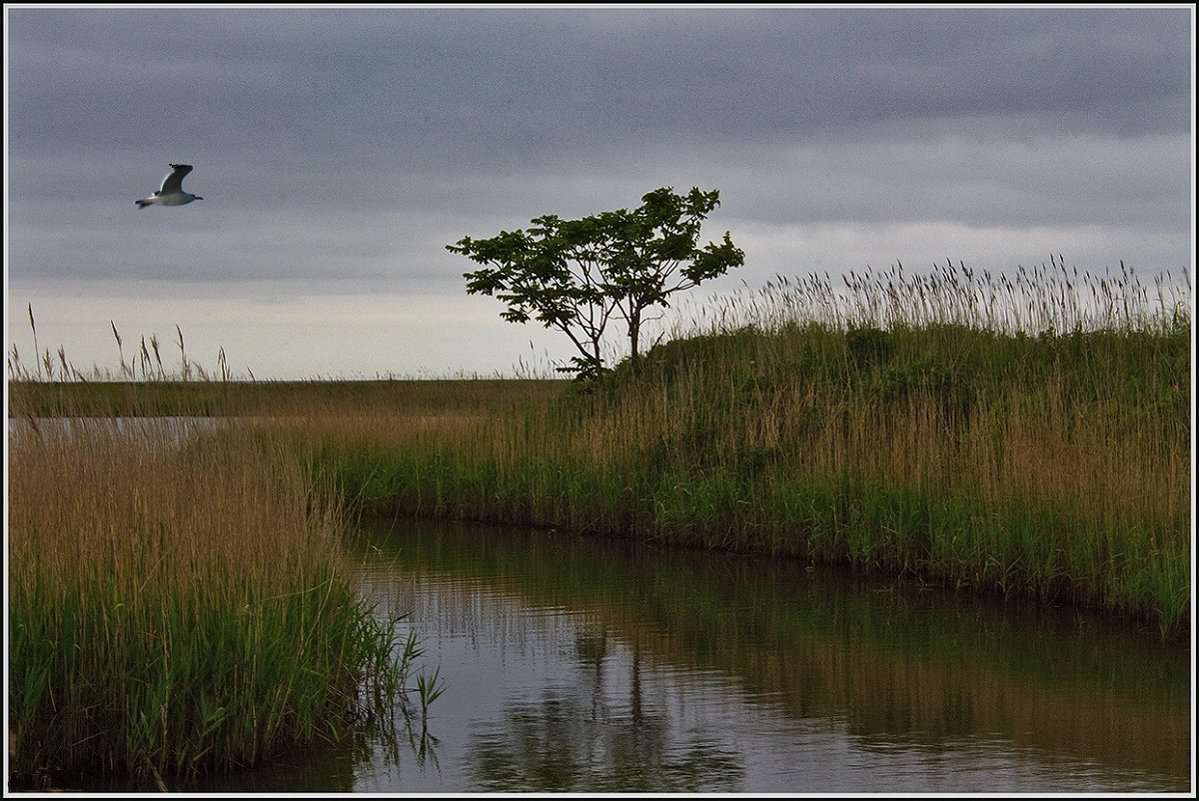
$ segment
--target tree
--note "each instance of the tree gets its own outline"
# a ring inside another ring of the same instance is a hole
[[[466,274],[468,293],[494,296],[508,304],[502,318],[521,323],[534,319],[567,335],[578,352],[565,370],[581,378],[599,377],[604,370],[602,345],[613,318],[625,323],[632,363],[638,365],[642,327],[651,309],[669,307],[670,295],[692,288],[744,263],[744,252],[734,246],[727,231],[720,242],[696,247],[702,223],[719,202],[719,192],[695,189],[681,196],[668,187],[645,194],[638,209],[605,212],[575,220],[564,220],[552,214],[534,218],[528,231],[503,232],[489,239],[475,240],[467,236],[446,248],[486,267]]]

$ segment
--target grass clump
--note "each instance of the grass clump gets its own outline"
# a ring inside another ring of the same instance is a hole
[[[195,434],[149,422],[79,419],[10,421],[9,548],[10,786],[34,788],[124,774],[152,789],[201,772],[253,765],[316,738],[340,738],[354,721],[387,714],[408,668],[390,621],[357,597],[342,560],[340,512],[305,482],[293,457],[238,429]]]

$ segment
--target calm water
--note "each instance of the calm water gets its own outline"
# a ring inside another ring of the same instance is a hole
[[[1024,610],[802,565],[669,550],[555,534],[403,522],[366,528],[356,546],[366,592],[414,611],[408,622],[425,639],[424,669],[439,668],[446,690],[434,703],[422,737],[419,715],[391,746],[372,736],[299,754],[275,767],[209,780],[200,791],[393,793],[522,791],[631,792],[1189,792],[1191,783],[1190,651],[1144,632],[1061,610]]]

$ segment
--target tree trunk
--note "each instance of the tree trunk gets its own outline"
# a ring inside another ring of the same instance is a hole
[[[639,357],[639,341],[641,318],[641,309],[636,309],[630,315],[628,320],[630,345],[631,353],[630,360],[635,373],[640,369]]]

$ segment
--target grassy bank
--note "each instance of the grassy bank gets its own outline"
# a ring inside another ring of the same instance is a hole
[[[257,764],[319,737],[340,737],[351,725],[391,713],[409,665],[413,643],[394,643],[394,629],[356,596],[343,560],[341,512],[304,479],[293,456],[238,428],[181,439],[180,430],[145,421],[10,421],[8,562],[10,789],[32,789],[109,775],[127,775],[149,790],[193,773]]]
[[[653,349],[638,366],[623,364],[593,393],[568,392],[548,403],[516,405],[501,415],[428,419],[312,416],[302,430],[310,461],[348,497],[376,510],[552,527],[715,548],[762,552],[908,574],[964,588],[1093,606],[1145,618],[1169,633],[1181,633],[1190,618],[1191,324],[1187,306],[1147,292],[1129,276],[1117,281],[1026,276],[1023,286],[949,270],[936,281],[892,275],[857,282],[838,292],[820,281],[779,285],[722,311],[704,331]]]
[[[782,280],[714,306],[684,335],[650,350],[638,364],[621,364],[592,391],[561,382],[162,383],[106,385],[25,381],[12,385],[14,404],[33,414],[58,411],[57,399],[149,396],[160,413],[184,413],[173,392],[224,398],[207,413],[269,416],[299,452],[309,478],[363,510],[549,527],[712,548],[751,551],[912,575],[965,589],[1081,604],[1139,617],[1174,635],[1186,630],[1191,614],[1191,287],[1163,277],[1147,288],[1127,269],[1106,278],[1068,270],[1056,261],[1052,268],[996,277],[949,265],[925,275],[856,274],[835,288],[827,279]]]

